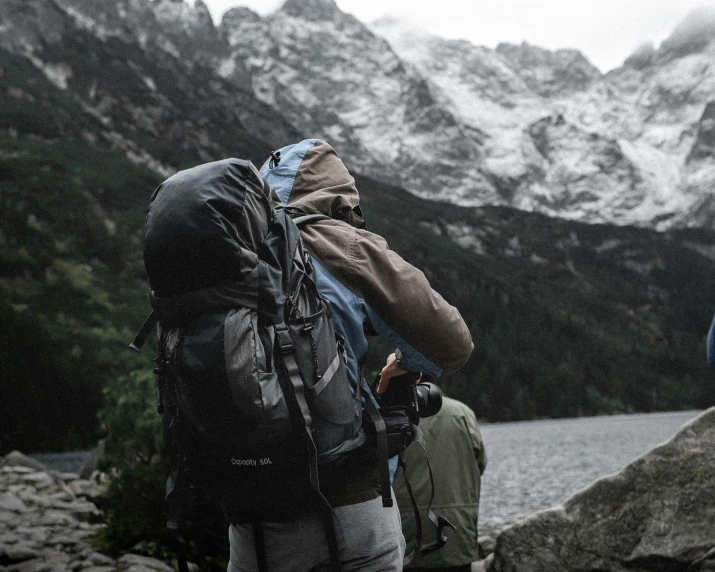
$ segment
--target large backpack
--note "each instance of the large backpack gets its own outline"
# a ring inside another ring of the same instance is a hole
[[[158,342],[157,375],[160,389],[163,437],[173,471],[167,483],[168,528],[178,531],[183,498],[189,489],[197,489],[219,504],[231,523],[253,523],[260,568],[265,569],[260,522],[292,519],[318,507],[323,512],[332,560],[340,569],[331,509],[320,488],[320,476],[328,475],[336,468],[365,460],[366,436],[362,421],[364,405],[370,415],[371,441],[380,450],[384,505],[391,506],[384,424],[372,401],[367,384],[361,381],[352,392],[345,365],[343,342],[333,328],[330,304],[321,297],[312,278],[311,260],[301,241],[299,229],[282,208],[279,199],[250,162],[230,158],[181,171],[163,182],[152,195],[146,218],[144,260],[150,284],[151,315],[131,345],[138,350],[157,324]]]

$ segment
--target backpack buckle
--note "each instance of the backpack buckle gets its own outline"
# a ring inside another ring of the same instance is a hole
[[[278,340],[281,352],[284,355],[288,354],[293,353],[293,343],[290,337],[288,329],[283,324],[282,327],[276,325],[276,332],[278,335]]]

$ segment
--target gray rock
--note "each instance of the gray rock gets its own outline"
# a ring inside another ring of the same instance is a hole
[[[63,489],[49,496],[51,497],[49,498],[63,502],[73,502],[76,498],[71,488],[67,487],[67,489],[63,488]]]
[[[64,552],[60,549],[57,549],[49,547],[45,547],[45,548],[41,550],[41,558],[53,566],[63,566],[66,568],[69,563],[72,559],[70,555]]]
[[[88,501],[74,501],[67,504],[66,509],[74,518],[84,522],[93,522],[101,517],[101,513],[97,507],[92,503]]]
[[[18,526],[26,524],[26,515],[21,515],[15,512],[7,511],[0,510],[0,530],[6,531],[14,529]]]
[[[21,537],[14,533],[5,533],[0,535],[0,545],[5,545],[14,544],[21,540]]]
[[[494,538],[485,534],[484,536],[479,536],[478,541],[478,550],[480,558],[484,559],[495,550],[496,542]]]
[[[24,483],[32,485],[37,491],[42,490],[52,486],[56,483],[54,480],[48,473],[44,472],[34,472],[23,476],[22,480]]]
[[[46,543],[52,532],[46,526],[35,526],[29,527],[25,526],[21,526],[16,528],[14,532],[18,535],[21,535],[30,540],[30,542],[42,545]]]
[[[25,543],[20,542],[7,545],[0,545],[0,558],[4,561],[14,563],[37,558],[40,554],[37,550]]]
[[[22,500],[29,505],[33,505],[37,507],[51,507],[52,503],[52,500],[46,496],[37,494],[36,491],[33,491],[28,488],[18,492],[18,497]]]
[[[20,466],[16,466],[12,465],[13,466],[0,466],[0,474],[7,476],[8,475],[27,474],[36,472],[35,469]]]
[[[100,567],[104,566],[107,567],[116,567],[116,560],[106,555],[102,554],[98,552],[90,552],[84,556],[85,562],[89,563],[95,566]]]
[[[11,493],[6,493],[4,494],[0,494],[0,511],[6,511],[18,513],[26,513],[28,510],[28,508],[22,500],[15,495]]]
[[[74,546],[80,543],[81,539],[66,535],[59,535],[53,537],[50,542],[52,544],[56,547],[59,546],[58,550],[65,546]]]
[[[83,479],[78,479],[69,483],[68,485],[76,497],[87,497],[92,498],[95,493],[95,486],[91,481]]]
[[[124,566],[133,572],[148,571],[173,572],[173,568],[160,560],[144,556],[133,554],[125,554],[118,559],[118,564],[120,567]]]
[[[38,521],[38,524],[50,526],[68,526],[75,527],[77,524],[77,520],[70,515],[60,510],[47,510]]]
[[[530,516],[502,532],[497,540],[493,563],[489,568],[490,572],[512,572],[526,570],[530,572],[608,571],[687,569],[712,549],[715,536],[715,481],[712,477],[712,468],[715,464],[715,408],[711,408],[685,426],[674,438],[639,458],[616,475],[602,479],[570,498],[561,506]]]
[[[38,471],[46,471],[47,467],[38,461],[27,456],[18,451],[13,451],[3,458],[2,465],[6,467],[20,467],[29,468]]]
[[[118,569],[114,566],[89,566],[91,567],[84,568],[83,567],[82,572],[114,572]]]
[[[7,568],[7,572],[50,572],[53,566],[40,559],[33,559],[13,565]]]

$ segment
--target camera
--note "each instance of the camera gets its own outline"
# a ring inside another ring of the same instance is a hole
[[[420,418],[428,417],[438,413],[442,405],[442,392],[438,386],[428,381],[417,383],[420,378],[420,372],[409,372],[391,379],[385,392],[379,395],[380,404],[384,407],[398,407],[405,408],[411,417]],[[379,374],[375,381],[379,383]],[[423,379],[428,376],[424,375]]]

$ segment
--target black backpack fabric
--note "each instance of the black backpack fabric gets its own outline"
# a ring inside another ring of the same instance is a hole
[[[311,484],[309,456],[321,464],[337,463],[343,453],[359,447],[366,439],[361,429],[362,405],[350,390],[341,341],[334,332],[329,303],[321,298],[311,277],[310,257],[304,249],[296,226],[280,207],[278,199],[250,162],[231,159],[198,166],[168,178],[155,192],[147,212],[144,257],[151,288],[151,304],[159,319],[160,355],[166,444],[184,478],[193,486],[202,487],[221,503],[232,522],[296,516],[298,499],[313,499],[303,490]]]

